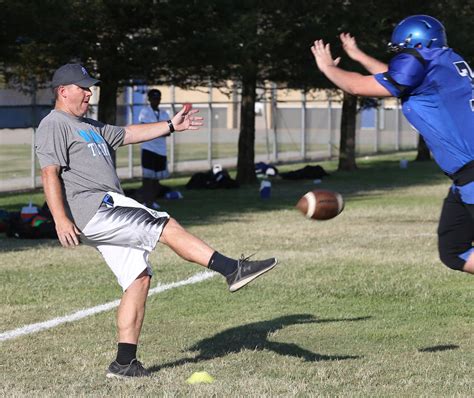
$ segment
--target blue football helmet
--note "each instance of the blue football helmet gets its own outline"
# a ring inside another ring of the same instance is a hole
[[[436,19],[427,15],[414,15],[406,18],[399,23],[394,30],[388,47],[392,50],[399,51],[405,48],[414,48],[418,47],[431,48],[436,48],[447,47],[447,40],[444,26]]]

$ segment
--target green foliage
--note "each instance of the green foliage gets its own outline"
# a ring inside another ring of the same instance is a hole
[[[125,84],[132,78],[144,77],[147,70],[146,66],[156,49],[151,48],[151,43],[155,41],[154,35],[146,27],[151,17],[146,8],[153,4],[145,1],[125,1],[121,2],[92,0],[82,1],[66,1],[48,0],[43,2],[33,2],[25,1],[9,2],[6,12],[9,17],[8,32],[11,55],[7,60],[10,66],[10,74],[23,82],[35,77],[40,83],[49,83],[52,71],[60,65],[69,62],[80,62],[88,66],[91,71],[100,77],[111,76],[119,83]]]
[[[361,47],[370,54],[385,61],[390,57],[385,48],[395,24],[408,15],[416,13],[427,13],[439,18],[446,25],[450,44],[470,59],[474,53],[469,35],[471,31],[473,4],[461,0],[432,2],[423,4],[410,1],[380,2],[374,0],[352,1],[300,1],[297,5],[288,1],[248,1],[212,0],[204,2],[179,0],[171,1],[146,0],[108,1],[96,0],[74,1],[47,0],[41,2],[19,1],[3,3],[2,15],[4,22],[0,37],[2,59],[10,77],[29,84],[34,76],[39,83],[50,80],[51,72],[60,64],[71,61],[83,62],[102,77],[109,76],[121,84],[127,84],[131,80],[144,79],[158,83],[172,82],[180,86],[193,86],[205,84],[210,80],[217,84],[229,79],[238,80],[253,67],[256,71],[259,85],[268,80],[292,87],[332,87],[316,70],[309,48],[315,39],[322,38],[331,43],[335,56],[343,55],[337,35],[348,31],[356,36]],[[343,58],[343,64],[352,69],[356,66]]]

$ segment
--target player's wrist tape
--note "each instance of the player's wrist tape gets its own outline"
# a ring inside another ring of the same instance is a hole
[[[173,133],[175,130],[174,126],[171,120],[167,120],[167,122],[169,129],[170,133]]]

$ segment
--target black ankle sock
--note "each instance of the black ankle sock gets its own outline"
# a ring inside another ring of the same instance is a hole
[[[137,345],[135,344],[123,343],[118,343],[117,357],[116,360],[120,365],[124,365],[129,364],[132,360],[136,358]]]
[[[217,272],[225,276],[229,275],[237,269],[238,261],[224,256],[218,252],[216,250],[209,261],[208,268]]]

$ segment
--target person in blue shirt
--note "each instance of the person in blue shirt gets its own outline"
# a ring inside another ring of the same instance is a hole
[[[395,27],[389,47],[396,52],[388,65],[364,53],[357,45],[355,38],[347,33],[341,33],[340,38],[344,49],[348,56],[362,65],[372,75],[363,75],[338,68],[339,58],[333,59],[330,46],[317,39],[311,49],[318,67],[327,78],[344,91],[357,96],[382,97],[394,96],[401,99],[403,112],[406,118],[424,138],[436,162],[453,183],[444,202],[438,228],[438,244],[440,259],[449,268],[474,274],[474,251],[472,243],[474,239],[474,73],[466,61],[448,46],[444,26],[435,18],[425,15],[413,15],[403,20]]]

